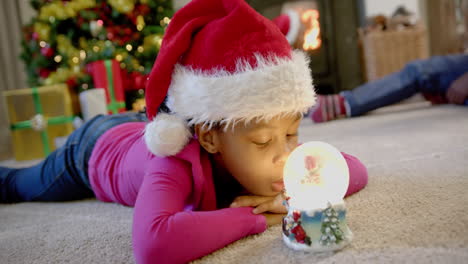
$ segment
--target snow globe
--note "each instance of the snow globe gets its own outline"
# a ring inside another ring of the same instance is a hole
[[[282,237],[286,245],[292,249],[317,252],[340,250],[352,241],[352,233],[349,229],[346,222],[346,210],[343,199],[346,193],[349,182],[349,172],[346,161],[340,152],[328,143],[313,141],[301,145],[294,150],[287,159],[284,169],[285,202],[288,212],[283,220]]]

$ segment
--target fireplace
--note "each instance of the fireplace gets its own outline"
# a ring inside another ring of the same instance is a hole
[[[249,4],[260,13],[266,17],[272,19],[283,13],[293,11],[299,15],[302,30],[295,42],[292,46],[297,49],[302,49],[310,56],[311,60],[310,66],[312,70],[315,87],[319,94],[328,94],[351,89],[363,82],[358,41],[357,28],[363,24],[364,17],[363,12],[363,0],[272,0],[268,1],[262,0],[247,0]]]

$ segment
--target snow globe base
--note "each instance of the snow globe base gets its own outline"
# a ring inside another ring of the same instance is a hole
[[[283,220],[283,242],[289,247],[295,250],[318,252],[323,252],[340,250],[351,242],[352,238],[352,233],[349,229],[346,223],[346,209],[343,203],[333,205],[329,204],[326,208],[311,210],[300,210],[293,207],[289,206],[288,213]]]

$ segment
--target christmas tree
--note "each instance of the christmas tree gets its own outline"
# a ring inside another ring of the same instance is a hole
[[[168,0],[30,0],[31,5],[37,12],[37,16],[32,18],[31,22],[23,28],[22,52],[21,57],[25,63],[29,87],[65,83],[79,92],[93,87],[93,80],[85,66],[91,62],[100,60],[113,59],[117,60],[126,75],[125,80],[125,86],[133,90],[143,89],[146,76],[150,71],[159,50],[164,32],[173,14],[172,1]]]
[[[320,244],[327,246],[340,243],[344,239],[344,235],[342,231],[339,226],[339,222],[338,213],[329,205],[323,212],[324,216],[322,220],[321,232],[322,234],[320,240]]]

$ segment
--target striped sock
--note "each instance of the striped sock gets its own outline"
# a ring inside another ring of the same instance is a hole
[[[311,111],[310,116],[312,120],[316,123],[324,122],[329,121],[340,118],[346,117],[346,112],[345,101],[344,97],[338,94],[332,95],[318,95],[317,102]]]

